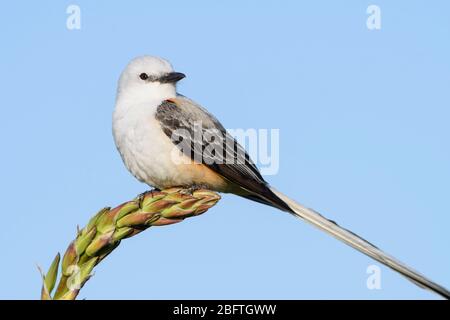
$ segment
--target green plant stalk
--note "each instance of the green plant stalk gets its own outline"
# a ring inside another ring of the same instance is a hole
[[[41,300],[74,300],[85,283],[90,279],[93,268],[98,264],[118,246],[122,240],[134,236],[152,226],[159,226],[168,225],[180,222],[189,217],[200,215],[216,204],[220,200],[220,196],[214,192],[202,189],[191,192],[181,188],[173,188],[161,191],[151,191],[141,195],[133,200],[122,204],[113,209],[105,208],[99,211],[88,223],[85,227],[77,232],[76,239],[71,242],[61,260],[59,252],[55,257],[46,275],[41,272],[43,280],[41,295]],[[59,278],[59,282],[53,295],[52,295],[58,276],[59,265],[61,265],[61,274]]]

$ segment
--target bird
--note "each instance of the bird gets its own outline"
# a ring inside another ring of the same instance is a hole
[[[243,147],[229,134],[219,120],[199,104],[177,92],[177,83],[184,78],[185,74],[175,71],[170,62],[160,57],[146,55],[132,58],[119,77],[112,123],[114,141],[124,163],[133,176],[143,183],[161,190],[167,188],[182,187],[192,191],[200,188],[204,188],[222,193],[229,193],[270,206],[298,217],[366,255],[396,271],[421,287],[431,290],[445,298],[450,300],[450,292],[444,287],[427,278],[351,231],[346,229],[312,209],[298,203],[277,190],[266,181]]]

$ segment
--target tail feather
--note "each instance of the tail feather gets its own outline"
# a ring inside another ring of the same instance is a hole
[[[341,241],[385,265],[398,272],[419,286],[430,290],[450,300],[450,293],[447,289],[432,281],[410,268],[393,257],[385,253],[369,242],[352,232],[341,227],[333,221],[329,220],[314,210],[307,208],[297,203],[283,194],[272,188],[270,190],[292,210],[287,211],[326,232]]]

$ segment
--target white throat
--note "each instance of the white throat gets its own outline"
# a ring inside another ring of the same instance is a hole
[[[176,97],[176,89],[175,85],[171,84],[166,84],[154,83],[144,88],[140,86],[133,87],[129,87],[124,90],[118,89],[116,100],[116,108],[120,106],[126,106],[130,107],[133,105],[147,104],[145,103],[153,104],[161,102],[167,99]]]

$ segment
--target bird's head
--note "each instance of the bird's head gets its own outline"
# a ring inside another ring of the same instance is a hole
[[[158,57],[150,56],[141,56],[132,60],[121,74],[118,86],[118,96],[123,95],[131,95],[136,98],[151,99],[164,99],[174,97],[176,94],[176,83],[185,77],[184,73],[175,72],[171,64],[166,60]]]

